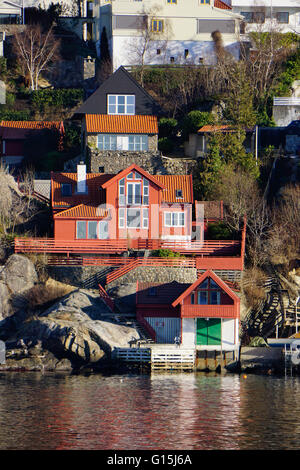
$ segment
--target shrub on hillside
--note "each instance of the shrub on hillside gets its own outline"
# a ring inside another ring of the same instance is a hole
[[[169,154],[174,148],[174,141],[167,137],[163,137],[163,138],[158,139],[158,148],[161,152]]]

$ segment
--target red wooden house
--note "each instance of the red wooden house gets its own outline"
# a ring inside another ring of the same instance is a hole
[[[192,175],[151,175],[141,168],[134,164],[115,175],[95,173],[86,173],[86,168],[84,164],[79,164],[77,173],[51,173],[51,185],[52,205],[54,217],[54,240],[88,241],[96,246],[102,240],[124,241],[126,245],[132,240],[159,240],[190,241],[192,234],[192,210],[193,198]]]
[[[225,282],[212,271],[208,270],[192,284],[183,284],[172,282],[167,284],[137,283],[136,310],[138,320],[148,331],[154,340],[158,343],[174,343],[175,337],[179,338],[182,345],[188,347],[197,347],[197,349],[214,350],[234,350],[238,347],[240,308],[240,299],[229,283]]]
[[[23,159],[24,155],[24,142],[30,137],[37,134],[46,129],[58,131],[59,135],[59,140],[58,149],[62,149],[62,143],[64,132],[64,126],[62,121],[1,121],[0,128],[1,150],[1,159],[4,164],[13,167],[19,165]]]

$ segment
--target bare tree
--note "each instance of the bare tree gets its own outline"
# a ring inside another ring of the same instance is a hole
[[[41,73],[49,69],[54,62],[58,60],[60,41],[55,38],[52,26],[48,31],[43,32],[41,26],[29,26],[22,32],[16,31],[14,35],[13,44],[13,49],[16,55],[18,62],[22,69],[25,76],[29,74],[30,82],[30,86],[31,90],[38,90],[38,81]]]
[[[144,81],[145,64],[151,64],[156,57],[160,56],[160,61],[164,62],[166,52],[171,29],[170,23],[166,19],[162,20],[159,19],[159,15],[160,7],[154,7],[149,10],[144,9],[140,19],[139,35],[132,38],[128,47],[132,62],[136,65],[140,65],[140,82],[143,87]]]

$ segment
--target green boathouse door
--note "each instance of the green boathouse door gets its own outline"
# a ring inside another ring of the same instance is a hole
[[[196,345],[221,345],[221,319],[209,318],[210,319],[202,318],[197,318],[196,331]]]

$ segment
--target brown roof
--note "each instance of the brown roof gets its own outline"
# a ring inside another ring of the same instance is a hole
[[[93,218],[98,219],[103,218],[108,216],[109,211],[103,208],[99,208],[98,206],[80,204],[73,207],[62,211],[54,215],[55,218],[74,218],[78,219],[83,218],[87,218],[91,219]]]
[[[232,132],[237,132],[237,129],[231,125],[203,125],[198,131],[198,133],[203,133],[222,132],[228,132],[234,133]],[[252,132],[254,128],[253,127],[251,128],[244,128],[243,130],[246,132]]]
[[[63,125],[63,121],[6,121],[2,120],[0,126],[1,127],[8,127],[16,129],[37,129],[54,128],[52,127],[59,129],[59,130],[63,130],[64,126]]]
[[[214,5],[216,8],[230,10],[232,9],[232,7],[226,3],[221,0],[214,0]]]
[[[158,125],[156,116],[146,115],[114,115],[92,114],[86,114],[85,118],[86,120],[86,129],[88,133],[97,133],[138,134],[158,134]]]
[[[54,208],[59,208],[63,209],[72,206],[77,206],[80,204],[95,206],[105,203],[105,192],[101,185],[114,175],[104,174],[87,173],[86,178],[88,193],[86,194],[76,194],[77,177],[77,173],[51,173],[51,182],[52,204]],[[68,183],[72,185],[72,196],[61,196],[61,185],[64,183]]]

